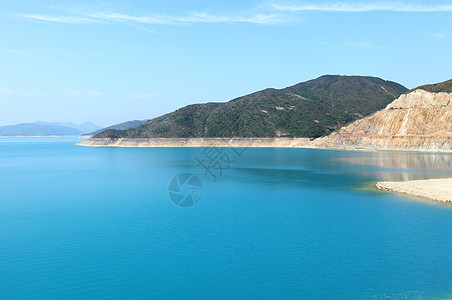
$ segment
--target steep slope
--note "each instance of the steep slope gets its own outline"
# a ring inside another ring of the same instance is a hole
[[[382,110],[372,115],[357,121],[328,136],[314,140],[313,145],[323,148],[365,149],[390,150],[452,151],[452,90],[446,86],[428,85],[413,90],[401,96]],[[448,91],[438,93],[426,91],[424,89]]]
[[[401,94],[408,90],[399,84],[373,77],[327,75],[283,89],[268,89],[244,96],[225,103],[212,103],[189,105],[173,112],[151,120],[135,128],[124,131],[114,130],[105,130],[94,138],[187,138],[214,137],[305,137],[314,138],[328,134],[340,127],[383,108]]]
[[[104,128],[99,129],[95,131],[86,134],[89,136],[93,136],[98,134],[106,130],[125,130],[136,127],[148,121],[149,120],[132,120],[134,121],[129,121],[117,124]]]
[[[439,83],[433,84],[429,84],[418,87],[412,90],[422,89],[422,90],[434,93],[444,92],[447,93],[452,93],[452,79],[450,80]]]

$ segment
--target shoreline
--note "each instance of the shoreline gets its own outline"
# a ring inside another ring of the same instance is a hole
[[[416,180],[399,182],[393,181],[381,181],[376,183],[375,186],[380,190],[400,193],[405,194],[412,196],[420,197],[441,202],[452,203],[452,178],[442,178],[440,179]]]
[[[263,148],[267,148],[271,147],[276,148],[305,148],[312,140],[308,138],[138,138],[134,139],[128,138],[120,138],[116,139],[104,138],[93,138],[79,142],[77,145],[93,147],[145,147],[149,148],[156,147],[168,148],[173,147],[240,147]]]
[[[156,147],[164,148],[169,147],[239,147],[262,148],[302,148],[328,150],[351,151],[369,152],[390,151],[397,151],[439,153],[452,153],[452,149],[416,147],[415,145],[408,147],[386,147],[362,145],[319,145],[316,139],[306,138],[289,138],[284,137],[280,138],[91,138],[80,142],[76,145],[92,147],[147,147],[151,148]]]

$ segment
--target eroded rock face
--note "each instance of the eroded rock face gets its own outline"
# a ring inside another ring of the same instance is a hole
[[[372,115],[354,122],[349,125],[330,135],[313,141],[314,146],[322,148],[364,149],[387,150],[410,150],[443,151],[452,151],[452,93],[432,93],[419,89],[401,96],[390,104],[384,109]]]

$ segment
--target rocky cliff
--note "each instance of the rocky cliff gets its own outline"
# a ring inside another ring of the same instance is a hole
[[[452,92],[431,92],[421,89],[417,89],[402,95],[384,109],[344,127],[328,136],[314,140],[311,146],[321,148],[350,149],[379,150],[405,150],[428,151],[452,151]]]

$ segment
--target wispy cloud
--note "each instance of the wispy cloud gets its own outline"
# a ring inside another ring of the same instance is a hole
[[[54,11],[50,14],[19,14],[18,16],[25,19],[46,22],[74,24],[87,24],[92,23],[115,24],[123,24],[136,27],[136,28],[154,33],[156,32],[143,27],[146,25],[175,25],[199,23],[234,23],[265,24],[270,25],[277,24],[292,23],[300,21],[300,16],[295,16],[293,12],[308,12],[312,11],[329,12],[352,12],[357,13],[362,12],[381,11],[404,12],[452,12],[452,4],[437,5],[425,4],[413,4],[402,2],[383,2],[367,3],[359,2],[355,3],[333,2],[326,2],[324,3],[300,4],[285,4],[277,3],[261,5],[257,8],[252,10],[233,13],[221,13],[217,14],[205,11],[189,13],[180,15],[156,14],[148,14],[136,15],[123,12],[113,11],[109,9],[100,9],[92,10],[84,8],[80,8],[48,7]]]
[[[445,33],[438,32],[439,33],[430,34],[432,35],[429,35],[435,39],[442,40],[440,39],[445,39],[447,38],[447,34]]]
[[[13,91],[7,88],[0,88],[0,93],[5,94],[13,94]]]
[[[82,17],[72,16],[51,16],[36,14],[21,14],[17,16],[27,19],[40,21],[49,22],[64,23],[75,24],[92,23],[96,23],[100,22],[100,21],[93,18]]]
[[[35,96],[36,94],[35,92],[25,91],[15,91],[8,88],[0,88],[0,93],[3,94],[11,95],[26,96]]]
[[[171,17],[157,16],[136,16],[120,13],[110,13],[100,12],[96,13],[86,14],[86,16],[95,20],[101,20],[109,22],[124,23],[132,22],[132,23],[155,24],[159,25],[168,24],[172,23]]]
[[[337,12],[360,12],[381,11],[404,12],[452,12],[452,5],[436,5],[414,4],[410,4],[402,2],[388,2],[364,3],[355,3],[333,2],[327,3],[304,4],[296,5],[272,4],[273,8],[279,11],[289,11],[293,12],[298,11],[314,11]]]
[[[189,16],[183,17],[177,17],[175,22],[186,23],[243,23],[266,24],[271,24],[282,23],[287,21],[281,15],[277,14],[256,14],[248,16],[238,15],[214,15],[203,12],[201,13],[195,13]]]
[[[259,13],[249,14],[245,13],[233,14],[213,14],[205,12],[197,12],[184,15],[160,15],[156,14],[150,15],[134,15],[117,12],[98,12],[92,13],[68,11],[63,15],[54,16],[38,14],[20,14],[19,17],[31,20],[50,22],[75,24],[94,23],[121,23],[130,25],[135,24],[172,25],[198,23],[240,23],[263,24],[270,24],[287,23],[289,19],[278,12],[274,13]]]
[[[0,52],[15,54],[22,55],[30,55],[30,53],[22,51],[19,51],[11,49],[0,48]]]

